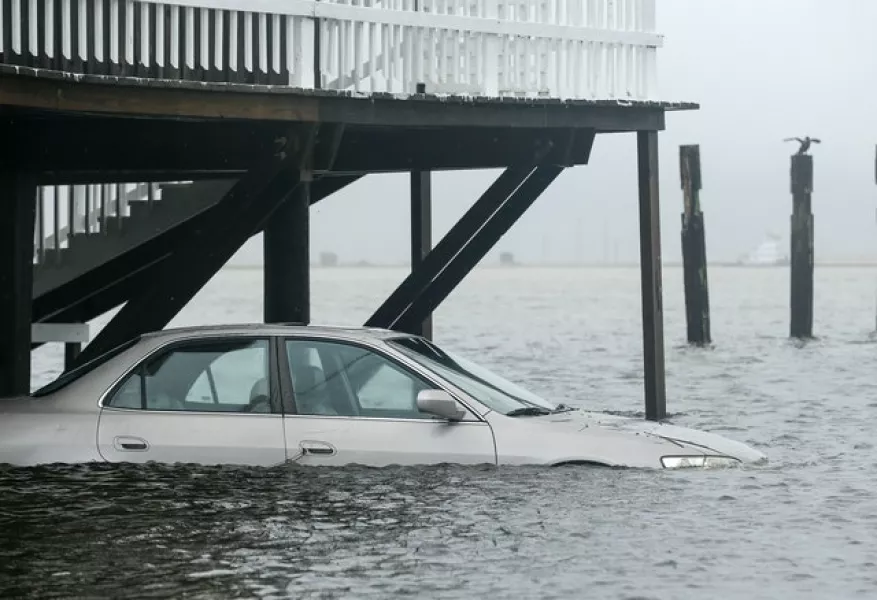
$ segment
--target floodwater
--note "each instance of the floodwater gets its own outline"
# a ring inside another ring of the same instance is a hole
[[[410,596],[436,598],[877,598],[877,448],[877,346],[873,336],[877,271],[869,268],[817,268],[815,341],[798,345],[787,340],[788,269],[712,268],[710,274],[714,348],[686,348],[680,269],[664,269],[668,400],[672,423],[715,431],[756,446],[770,455],[769,465],[711,472],[658,472],[575,467],[552,469],[439,466],[428,468],[267,469],[106,466],[0,470],[0,597],[379,598]],[[547,396],[594,409],[642,416],[641,352],[638,271],[632,268],[479,269],[456,291],[435,317],[436,339]],[[317,269],[313,271],[314,321],[358,325],[405,274],[403,269]],[[174,324],[260,320],[262,283],[259,271],[221,272]],[[38,380],[47,381],[57,367],[58,350],[45,348],[34,359]]]

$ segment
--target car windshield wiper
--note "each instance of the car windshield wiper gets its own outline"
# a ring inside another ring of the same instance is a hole
[[[541,407],[533,406],[531,407],[526,407],[518,408],[506,413],[506,416],[516,417],[517,416],[539,416],[551,414],[552,411]]]
[[[574,407],[566,405],[562,403],[557,405],[553,412],[555,413],[568,412],[576,410]]]

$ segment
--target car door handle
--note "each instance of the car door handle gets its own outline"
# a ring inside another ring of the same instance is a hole
[[[336,454],[336,450],[335,447],[328,443],[316,441],[304,441],[299,444],[303,455],[314,455],[327,456]]]
[[[118,436],[113,439],[113,444],[116,450],[123,451],[146,451],[149,446],[146,440],[138,437],[130,436]]]

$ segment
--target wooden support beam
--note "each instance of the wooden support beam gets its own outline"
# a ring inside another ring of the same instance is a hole
[[[0,167],[0,204],[3,208],[3,215],[0,219],[0,397],[29,394],[31,371],[31,297],[33,269],[36,186],[33,175]]]
[[[415,171],[410,174],[411,236],[411,266],[412,272],[419,268],[430,251],[432,246],[432,198],[431,171]],[[428,339],[433,339],[433,317],[431,313],[415,327],[416,333]]]
[[[429,284],[489,218],[526,179],[533,170],[532,166],[507,168],[426,256],[418,269],[412,271],[400,284],[366,322],[365,326],[389,328],[407,308],[424,290]]]
[[[790,337],[804,339],[812,337],[814,288],[813,284],[814,238],[814,220],[811,207],[811,194],[813,186],[813,156],[799,153],[791,157],[791,191],[793,195],[793,210],[791,218],[791,240]]]
[[[666,418],[666,402],[663,321],[659,198],[658,137],[657,131],[638,131],[637,137],[640,238],[641,283],[643,340],[645,413],[648,420],[656,421]]]
[[[282,130],[277,123],[216,122],[188,122],[109,118],[88,118],[66,119],[20,119],[10,125],[9,134],[14,141],[5,152],[37,172],[40,184],[93,183],[133,181],[209,179],[213,170],[219,179],[239,177],[250,167],[253,157],[269,152],[274,138]],[[316,141],[313,170],[317,176],[327,171],[341,174],[495,168],[516,164],[534,163],[536,155],[543,157],[539,162],[569,166],[588,163],[591,144],[569,144],[570,129],[467,128],[450,126],[441,128],[407,129],[345,128],[339,141],[337,133],[326,128]],[[591,131],[576,129],[577,139],[586,141]]]
[[[445,266],[397,317],[390,325],[390,328],[413,333],[421,321],[435,310],[498,241],[504,235],[563,170],[559,165],[537,166],[522,184],[511,193],[496,211]]]
[[[308,324],[310,320],[310,296],[309,223],[310,183],[304,180],[272,214],[264,230],[263,244],[264,254],[264,323],[295,323]]]
[[[173,318],[227,261],[248,238],[263,227],[268,217],[300,183],[303,156],[309,156],[312,146],[312,137],[308,143],[302,143],[302,138],[291,131],[284,139],[278,141],[278,150],[258,162],[256,167],[239,180],[223,199],[215,206],[203,228],[193,231],[191,236],[177,247],[173,260],[158,266],[149,287],[130,300],[79,355],[76,364],[81,364],[140,334],[164,328]]]
[[[682,145],[680,149],[680,177],[683,194],[682,230],[681,234],[687,331],[687,339],[690,344],[701,346],[709,344],[711,340],[709,302],[705,240],[704,219],[700,204],[699,192],[702,187],[699,145]]]

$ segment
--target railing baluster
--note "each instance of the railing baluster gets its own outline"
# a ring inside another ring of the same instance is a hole
[[[54,209],[53,220],[54,239],[53,248],[56,262],[60,262],[60,228],[60,186],[56,185],[55,184],[53,192],[53,205]]]
[[[37,263],[42,264],[45,260],[45,221],[44,217],[45,205],[45,187],[39,185],[36,210],[37,228]]]
[[[122,187],[120,183],[116,183],[114,186],[115,190],[115,213],[117,224],[120,227],[123,218],[123,214],[121,202],[122,191]]]
[[[353,41],[354,47],[353,57],[355,70],[354,73],[354,90],[358,92],[361,91],[361,83],[363,76],[363,62],[362,53],[363,33],[362,29],[364,24],[360,22],[353,22],[354,37]]]
[[[78,207],[76,203],[77,197],[73,190],[78,190],[78,186],[73,186],[69,185],[63,187],[59,186],[55,186],[55,193],[60,198],[61,188],[67,192],[67,233],[68,245],[71,238],[76,232],[77,227]],[[60,229],[56,231],[56,246],[60,244]],[[56,207],[56,218],[60,216]]]
[[[100,229],[101,233],[106,234],[107,232],[107,201],[108,185],[104,184],[98,186],[98,190],[100,207]]]

